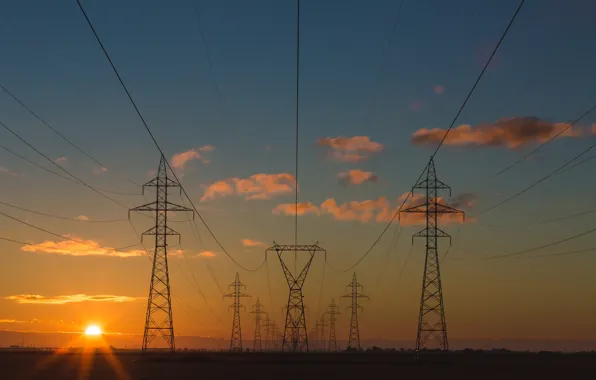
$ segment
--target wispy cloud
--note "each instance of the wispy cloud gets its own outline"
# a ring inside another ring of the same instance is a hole
[[[12,171],[7,168],[3,167],[0,166],[0,174],[6,174],[15,177],[19,177],[22,175],[18,173]]]
[[[93,173],[93,174],[98,175],[106,173],[109,171],[108,168],[104,167],[95,167],[92,169]]]
[[[11,319],[0,319],[0,324],[16,324],[29,323],[29,321],[23,321]]]
[[[200,160],[204,165],[208,164],[211,160],[206,157],[206,154],[212,152],[216,148],[210,145],[206,145],[199,148],[195,148],[188,150],[184,152],[177,153],[173,155],[170,161],[173,168],[182,173],[187,163],[193,160]]]
[[[80,215],[76,217],[77,220],[84,221],[88,221],[90,220],[89,217],[88,217],[84,215]]]
[[[438,95],[440,95],[444,93],[445,91],[445,87],[441,85],[435,85],[433,88],[434,93]]]
[[[54,162],[59,163],[57,164],[62,164],[68,162],[67,157],[59,157],[55,159]]]
[[[319,207],[311,202],[298,202],[297,213],[298,215],[313,214],[319,214],[320,212]],[[282,215],[280,214],[287,215],[296,215],[296,203],[290,203],[286,204],[280,204],[276,206],[273,210],[273,214]]]
[[[66,236],[72,238],[78,241],[63,240],[65,241],[45,241],[41,243],[22,246],[20,250],[27,252],[31,252],[43,254],[52,254],[72,256],[94,256],[117,257],[125,258],[142,256],[147,253],[143,250],[120,250],[110,247],[102,247],[98,242],[91,240],[82,240],[71,234]]]
[[[369,136],[360,136],[346,137],[341,136],[337,137],[329,137],[321,138],[317,141],[318,145],[328,149],[327,155],[337,161],[342,162],[350,162],[354,163],[368,160],[371,156],[380,152],[384,149],[383,144],[371,140]]]
[[[293,192],[295,185],[294,175],[287,173],[267,174],[259,173],[246,178],[241,178],[235,177],[218,181],[212,184],[205,186],[205,191],[201,201],[205,201],[232,195],[242,196],[247,200],[259,200],[270,199],[274,196],[285,194]]]
[[[199,256],[203,257],[210,258],[216,257],[216,253],[215,253],[211,251],[203,251],[199,253]]]
[[[248,247],[264,246],[265,244],[265,243],[260,241],[249,239],[241,239],[243,246]]]
[[[451,129],[444,142],[448,145],[461,146],[478,146],[501,147],[516,149],[529,144],[545,142],[569,126],[569,124],[560,122],[554,123],[535,117],[513,117],[499,120],[494,123],[482,124],[474,126],[464,124]],[[416,131],[412,136],[412,142],[417,145],[428,144],[435,144],[442,140],[447,130],[438,128],[430,129],[423,128]],[[578,137],[588,133],[595,133],[591,130],[582,130],[578,128],[570,127],[558,137]]]
[[[5,297],[3,299],[12,300],[20,304],[37,304],[60,305],[72,303],[93,302],[111,302],[116,303],[131,302],[139,299],[143,299],[143,297],[135,297],[111,295],[94,295],[78,294],[68,295],[48,296],[50,297],[34,294],[20,294]]]
[[[359,169],[355,169],[343,172],[338,175],[339,181],[342,185],[346,186],[351,184],[354,185],[358,185],[367,182],[375,182],[378,180],[378,176],[372,172],[366,172]]]
[[[423,102],[420,100],[414,100],[410,102],[409,107],[411,111],[416,113],[422,110],[423,106]]]

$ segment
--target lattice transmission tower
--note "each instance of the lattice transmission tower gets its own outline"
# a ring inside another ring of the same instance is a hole
[[[182,212],[192,212],[194,217],[194,210],[173,203],[168,200],[168,189],[180,187],[180,183],[169,177],[165,158],[162,154],[156,177],[143,185],[143,195],[146,187],[156,187],[156,201],[129,210],[129,220],[131,212],[155,212],[155,226],[144,232],[141,239],[147,235],[155,235],[155,244],[148,302],[142,346],[142,352],[155,349],[175,351],[175,344],[171,300],[167,253],[168,243],[168,236],[177,236],[179,240],[181,236],[167,225],[169,211]]]
[[[282,340],[282,351],[290,351],[295,352],[304,351],[308,351],[308,339],[305,310],[303,299],[303,286],[309,270],[316,253],[320,252],[325,253],[327,252],[316,244],[312,245],[279,245],[274,242],[274,245],[266,250],[266,254],[269,252],[276,252],[285,275],[289,288],[289,292],[284,329]],[[300,251],[308,254],[307,262],[299,273],[297,265],[293,274],[282,258],[284,252],[294,252],[295,259]]]
[[[358,300],[361,298],[367,298],[369,297],[359,292],[363,290],[363,286],[357,282],[356,274],[354,272],[352,281],[345,287],[351,289],[350,294],[347,294],[341,297],[344,298],[351,298],[351,305],[347,307],[351,309],[351,318],[348,345],[347,349],[360,350],[360,339],[358,319],[358,310],[363,309],[361,305],[359,305]]]
[[[337,320],[336,316],[342,313],[337,311],[337,306],[335,303],[333,298],[331,303],[328,307],[328,311],[325,314],[330,316],[329,321],[330,332],[329,336],[328,349],[329,352],[337,352],[338,350],[337,344],[335,324]]]
[[[326,344],[325,327],[327,327],[327,325],[325,322],[325,314],[323,314],[320,319],[316,323],[316,324],[318,335],[316,338],[318,342],[317,347],[319,349],[322,351],[326,351]]]
[[[405,213],[412,213],[425,214],[426,226],[423,230],[413,235],[413,240],[416,236],[426,238],[426,254],[422,288],[416,346],[417,355],[431,336],[435,339],[441,349],[448,350],[447,328],[446,324],[438,255],[438,238],[452,238],[438,227],[439,214],[461,214],[465,217],[463,211],[453,208],[441,203],[442,199],[438,194],[439,190],[452,190],[449,186],[437,179],[433,157],[431,157],[429,163],[419,181],[414,186],[412,190],[419,189],[425,190],[425,203],[401,210]]]
[[[262,310],[262,306],[258,297],[256,303],[253,307],[253,311],[250,313],[255,314],[255,328],[253,344],[253,351],[262,351],[261,330],[261,315],[266,313]],[[266,330],[266,339],[268,339],[269,330],[268,321],[268,317],[267,317],[265,326]]]
[[[234,302],[230,306],[233,310],[233,320],[231,337],[230,342],[230,352],[242,352],[242,335],[240,317],[240,309],[245,307],[241,303],[241,298],[251,297],[241,291],[247,287],[240,282],[239,275],[237,272],[233,283],[229,285],[230,293],[223,296],[225,298],[232,298]]]

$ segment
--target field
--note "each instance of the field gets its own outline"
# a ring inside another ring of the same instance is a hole
[[[113,355],[102,353],[57,353],[36,351],[26,352],[0,351],[0,378],[9,380],[26,379],[120,379],[141,380],[164,379],[215,379],[219,380],[234,379],[364,379],[428,379],[444,376],[462,378],[491,379],[580,378],[584,378],[596,371],[596,354],[520,354],[471,353],[427,354],[418,361],[410,354],[388,352],[374,353],[342,353],[332,354],[316,353],[295,355],[275,353],[230,354],[226,353],[193,352],[164,355],[153,354],[144,356],[136,352],[119,352]]]

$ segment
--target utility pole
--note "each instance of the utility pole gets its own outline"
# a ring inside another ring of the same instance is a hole
[[[452,239],[450,235],[441,230],[438,226],[439,215],[446,214],[462,214],[464,218],[463,211],[439,203],[441,199],[438,195],[439,190],[452,190],[449,186],[437,179],[435,169],[433,157],[431,157],[429,163],[419,181],[414,186],[412,190],[419,189],[425,190],[425,203],[402,210],[401,212],[425,214],[426,218],[426,227],[418,233],[414,234],[412,240],[416,237],[424,237],[426,241],[426,253],[422,289],[416,346],[417,357],[429,338],[433,337],[441,349],[448,350],[448,342],[440,273],[438,253],[438,238],[447,238]]]
[[[259,298],[257,298],[257,301],[253,308],[253,310],[251,313],[255,314],[255,330],[253,344],[253,352],[262,351],[261,332],[261,323],[260,325],[261,318],[261,314],[266,314],[262,310]],[[266,325],[266,330],[268,327]]]
[[[362,309],[358,302],[358,298],[367,298],[369,297],[359,292],[359,290],[363,290],[363,286],[357,282],[356,273],[353,274],[352,282],[345,286],[351,289],[351,293],[346,295],[342,296],[342,298],[351,298],[351,305],[347,307],[351,309],[351,315],[350,330],[347,350],[360,350],[360,340],[358,320],[358,309]]]
[[[181,236],[167,225],[167,215],[169,211],[182,212],[192,212],[194,217],[194,210],[176,204],[168,201],[168,189],[180,187],[179,183],[173,179],[168,177],[168,173],[165,158],[162,154],[156,177],[143,185],[143,195],[146,187],[156,187],[156,201],[129,210],[129,220],[131,212],[155,212],[155,226],[144,232],[141,239],[147,235],[155,235],[155,244],[149,294],[142,346],[142,352],[154,349],[164,349],[163,343],[166,350],[175,351],[175,345],[168,266],[167,253],[168,244],[167,240],[168,236],[177,236],[179,240]],[[153,340],[157,337],[160,338],[157,342]]]
[[[326,347],[325,340],[326,340],[325,335],[325,327],[327,326],[325,323],[325,317],[324,319],[325,314],[323,314],[320,319],[316,324],[319,334],[317,337],[319,342],[321,351],[326,351]]]
[[[334,303],[334,299],[332,299],[332,303],[328,306],[328,311],[324,313],[330,316],[330,331],[328,347],[328,351],[333,352],[338,352],[337,344],[335,326],[336,319],[336,315],[341,314],[337,310],[338,306]]]
[[[246,288],[246,286],[240,282],[238,273],[236,273],[235,279],[233,283],[228,286],[232,291],[232,292],[223,296],[225,298],[232,298],[233,302],[231,306],[234,310],[233,323],[232,327],[232,331],[230,343],[230,352],[242,352],[242,336],[240,318],[240,309],[244,307],[241,303],[241,298],[250,297],[250,296],[246,294],[241,292],[241,288]]]
[[[265,351],[270,349],[271,331],[271,323],[268,314],[265,314],[265,319],[264,323],[265,331],[265,340],[264,347]]]
[[[316,244],[312,245],[280,245],[273,243],[275,245],[266,250],[266,254],[269,252],[276,252],[285,275],[289,289],[289,295],[286,310],[286,315],[282,343],[282,351],[289,351],[293,352],[308,351],[309,347],[306,322],[303,291],[302,291],[304,283],[314,257],[317,252],[326,253],[324,249],[320,247]],[[296,273],[292,273],[284,261],[282,256],[284,252],[293,252],[296,259],[298,252],[304,252],[308,254],[308,259],[302,270],[298,273],[298,268],[294,269]]]

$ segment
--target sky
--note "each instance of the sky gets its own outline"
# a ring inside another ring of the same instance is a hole
[[[328,254],[315,257],[304,288],[309,325],[313,324],[333,298],[340,304],[337,338],[347,339],[349,322],[345,288],[355,271],[369,298],[359,319],[362,339],[415,340],[424,258],[424,242],[409,237],[423,227],[420,219],[404,218],[392,225],[372,252],[354,270],[347,270],[369,249],[424,168],[517,8],[518,1],[405,1],[395,25],[399,1],[301,1],[300,28],[299,194],[298,243],[319,244]],[[590,234],[556,246],[494,261],[484,258],[535,248],[592,229],[591,214],[548,223],[542,222],[594,209],[592,161],[555,176],[501,206],[485,211],[546,175],[595,142],[596,112],[582,119],[539,152],[499,176],[494,175],[566,127],[596,102],[595,51],[587,48],[596,35],[595,3],[586,0],[526,2],[482,79],[435,158],[437,176],[453,189],[443,200],[466,211],[466,222],[443,219],[440,226],[454,238],[441,267],[449,339],[596,340],[595,253],[558,254],[595,247],[596,237]],[[0,241],[0,328],[13,331],[76,332],[95,322],[111,333],[142,335],[151,267],[136,234],[152,227],[151,218],[133,214],[129,225],[127,209],[149,202],[156,195],[129,182],[143,183],[154,177],[160,157],[74,1],[57,2],[4,0],[0,2],[0,83],[46,122],[101,163],[97,164],[57,136],[5,92],[0,90],[0,121],[56,163],[122,205],[118,205],[86,187],[60,178],[0,148],[0,212],[89,245],[62,239],[2,216],[0,237],[38,245]],[[258,268],[272,243],[294,243],[295,141],[296,11],[294,1],[197,1],[204,40],[191,1],[86,1],[82,3],[146,121],[201,215],[232,257],[247,268]],[[198,220],[198,236],[182,213],[175,214],[170,226],[181,233],[181,243],[171,242],[169,262],[176,335],[229,338],[232,316],[222,296],[238,271],[249,295],[242,318],[245,337],[253,334],[251,307],[258,298],[279,326],[288,290],[278,258],[270,254],[261,270],[249,273],[234,265]],[[4,147],[49,170],[61,171],[2,127],[0,141]],[[12,208],[8,204],[66,219],[58,219]],[[442,256],[449,248],[449,241],[441,240],[438,247]],[[178,193],[172,190],[171,201],[184,204]],[[153,240],[145,239],[145,248],[152,253]]]

